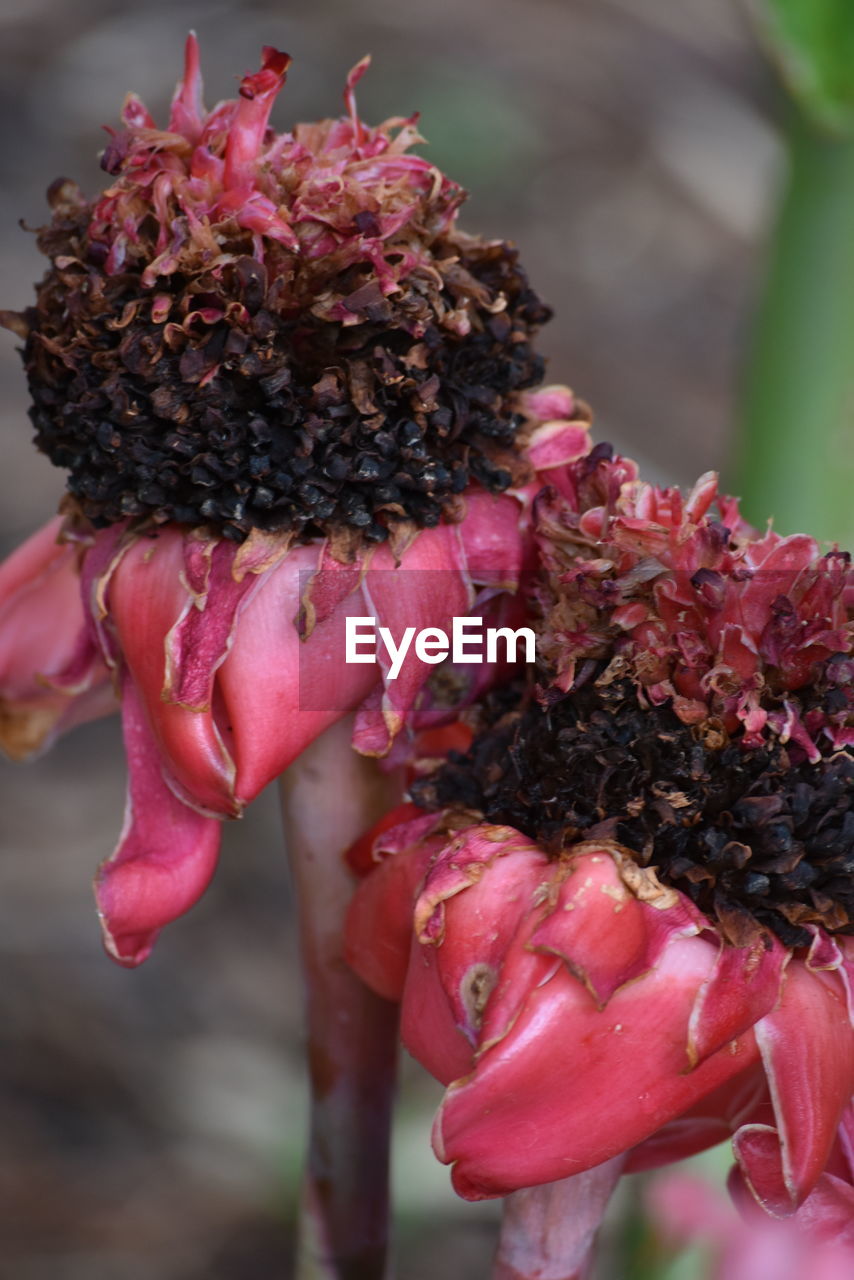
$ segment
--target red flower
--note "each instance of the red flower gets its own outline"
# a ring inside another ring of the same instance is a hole
[[[717,493],[713,479],[703,479],[688,499],[638,483],[632,466],[596,450],[557,473],[560,492],[539,501],[544,667],[540,699],[494,695],[469,754],[456,756],[414,794],[440,811],[386,832],[375,845],[383,861],[358,890],[349,925],[350,960],[363,979],[388,998],[402,999],[404,1043],[448,1088],[434,1127],[434,1146],[462,1195],[476,1199],[568,1177],[630,1150],[629,1168],[643,1168],[702,1149],[732,1132],[743,1183],[770,1214],[789,1215],[837,1172],[848,1129],[839,1129],[854,1088],[851,982],[854,972],[854,813],[852,809],[852,578],[844,555],[821,556],[811,539],[750,536],[728,500],[719,500],[724,524],[708,515]]]
[[[369,755],[386,755],[420,699],[424,725],[454,715],[448,705],[431,707],[425,683],[434,672],[410,652],[394,682],[386,680],[388,667],[343,664],[346,616],[373,616],[398,637],[407,625],[450,627],[452,616],[485,610],[487,620],[504,624],[504,591],[518,584],[524,551],[522,518],[528,498],[472,492],[463,521],[413,533],[397,567],[390,547],[371,548],[346,565],[335,560],[326,540],[294,546],[282,535],[253,536],[241,545],[173,525],[135,532],[123,525],[92,533],[87,543],[58,543],[62,520],[51,521],[0,568],[0,589],[7,595],[0,630],[0,688],[4,709],[4,748],[16,758],[48,743],[56,733],[116,708],[114,687],[120,691],[129,778],[128,808],[120,845],[99,872],[97,893],[107,948],[124,964],[144,961],[160,928],[195,903],[215,871],[221,816],[235,816],[329,724],[357,709],[354,747]],[[490,669],[476,666],[455,675],[456,705],[474,697],[489,679]],[[581,445],[584,428],[568,424],[566,444]],[[536,454],[540,427],[532,432],[531,449]]]
[[[354,747],[381,758],[413,723],[438,724],[487,685],[495,670],[447,668],[426,688],[433,669],[410,654],[393,681],[386,666],[344,665],[346,616],[372,616],[398,636],[405,626],[449,628],[453,615],[482,611],[491,621],[511,621],[520,608],[509,601],[530,551],[529,508],[544,475],[587,450],[587,416],[563,387],[528,393],[543,371],[529,340],[549,313],[530,288],[511,245],[464,235],[454,223],[464,192],[409,148],[418,140],[414,118],[368,127],[357,115],[353,91],[368,62],[359,63],[346,81],[346,116],[274,134],[267,121],[291,59],[265,47],[261,70],[242,79],[239,99],[204,110],[196,40],[191,36],[166,130],[131,95],[102,160],[111,185],[91,204],[69,181],[50,189],[53,220],[38,236],[50,263],[33,308],[1,318],[23,338],[38,446],[69,472],[64,543],[54,522],[6,568],[10,615],[37,644],[0,634],[0,689],[17,727],[8,737],[16,751],[102,708],[83,689],[120,693],[130,778],[125,826],[117,850],[98,873],[97,894],[108,950],[125,965],[144,960],[159,929],[195,902],[215,869],[221,818],[235,816],[331,723],[355,711]],[[36,560],[48,573],[21,593],[15,566]]]

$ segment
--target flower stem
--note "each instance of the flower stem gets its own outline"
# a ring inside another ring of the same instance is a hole
[[[399,799],[401,784],[395,775],[382,775],[373,762],[356,755],[350,744],[352,724],[345,720],[328,729],[288,770],[281,781],[284,828],[299,910],[300,943],[306,995],[307,1044],[311,1097],[310,1134],[299,1221],[297,1280],[380,1280],[387,1273],[389,1143],[397,1057],[397,1008],[368,990],[345,964],[342,954],[342,925],[355,880],[341,857],[351,842]]]
[[[854,484],[854,452],[850,447],[854,398],[854,140],[824,135],[795,108],[790,109],[787,135],[789,178],[771,247],[764,295],[760,302],[744,391],[743,429],[739,436],[734,488],[743,495],[745,516],[759,527],[773,514],[776,529],[784,534],[807,528],[820,538],[849,543],[854,535],[851,495]]]
[[[590,1170],[561,1181],[518,1191],[506,1198],[493,1280],[582,1280],[589,1275],[596,1235],[606,1208],[622,1172],[624,1157],[618,1156]]]

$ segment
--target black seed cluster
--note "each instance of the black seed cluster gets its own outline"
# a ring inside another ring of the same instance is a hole
[[[668,707],[640,709],[633,685],[624,681],[600,689],[591,683],[546,709],[516,687],[494,692],[485,710],[488,723],[466,755],[455,753],[437,773],[413,785],[414,799],[427,808],[459,806],[481,812],[489,822],[511,824],[555,854],[580,839],[611,839],[633,851],[640,863],[657,867],[659,878],[686,893],[735,944],[746,941],[758,926],[772,930],[786,946],[807,946],[812,938],[805,924],[817,923],[832,931],[854,933],[854,754],[847,750],[828,754],[818,764],[795,763],[781,745],[745,751],[736,740],[712,748],[708,737],[684,725]]]
[[[522,424],[515,393],[540,381],[544,365],[531,346],[532,334],[551,314],[531,290],[513,247],[450,234],[432,246],[437,274],[413,272],[390,300],[364,267],[352,267],[331,279],[295,279],[294,262],[272,245],[265,265],[246,253],[222,267],[179,272],[143,289],[138,268],[107,276],[101,268],[102,247],[87,242],[88,210],[59,190],[53,224],[40,234],[40,247],[53,261],[24,320],[30,329],[24,350],[37,446],[69,473],[68,488],[97,527],[135,516],[210,526],[239,541],[253,528],[314,534],[343,526],[380,541],[396,519],[432,526],[471,480],[497,492],[515,480],[511,447]],[[340,299],[359,322],[345,325],[316,315],[311,303],[320,295]],[[442,323],[448,312],[464,309],[471,327],[465,337]]]

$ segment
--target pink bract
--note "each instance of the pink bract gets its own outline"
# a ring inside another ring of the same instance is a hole
[[[0,748],[14,760],[29,758],[48,747],[59,734],[117,708],[107,668],[101,659],[85,615],[80,590],[80,564],[87,546],[58,541],[62,519],[57,516],[20,546],[0,567]]]
[[[642,1168],[700,1150],[735,1129],[735,1148],[746,1182],[761,1205],[775,1215],[791,1214],[819,1184],[837,1149],[839,1126],[854,1087],[854,1042],[848,998],[854,942],[816,937],[815,951],[794,957],[776,942],[732,948],[684,895],[663,885],[618,845],[593,841],[569,849],[556,861],[511,827],[473,826],[451,838],[441,817],[427,815],[382,835],[374,847],[381,863],[360,887],[350,916],[348,956],[361,977],[385,997],[403,1000],[403,1039],[412,1053],[448,1087],[434,1125],[434,1148],[453,1167],[454,1186],[467,1199],[505,1195],[518,1188],[563,1179],[634,1148],[630,1167]]]
[[[29,744],[117,706],[114,688],[120,690],[129,779],[125,827],[116,850],[99,871],[96,890],[107,949],[123,964],[136,965],[146,958],[161,927],[187,910],[205,889],[215,869],[221,818],[236,816],[328,726],[355,711],[354,748],[370,756],[400,755],[414,727],[444,722],[479,694],[496,672],[482,665],[453,671],[453,700],[437,699],[426,684],[434,672],[410,652],[397,679],[388,681],[388,665],[344,665],[344,622],[349,615],[372,616],[399,636],[406,626],[450,628],[453,615],[481,612],[494,624],[519,623],[513,598],[531,555],[529,517],[533,496],[557,469],[543,456],[539,478],[518,494],[494,495],[472,488],[461,501],[457,522],[409,532],[406,541],[365,549],[342,561],[330,539],[297,544],[286,535],[256,533],[241,544],[174,524],[138,530],[125,523],[89,533],[78,542],[58,543],[62,521],[54,519],[0,569],[10,627],[0,630],[0,655],[8,654],[0,688],[17,741]],[[586,427],[569,419],[537,425],[532,411],[531,447],[564,431],[563,456],[590,448]],[[571,393],[555,388],[545,394],[572,413]]]
[[[419,139],[415,118],[393,118],[376,127],[368,127],[357,115],[354,90],[371,62],[365,57],[348,75],[345,96],[347,117],[294,127],[294,132],[276,135],[266,127],[273,104],[284,83],[291,58],[286,54],[265,46],[261,71],[243,77],[238,98],[204,110],[198,44],[192,34],[187,41],[183,79],[176,91],[167,128],[161,130],[136,95],[127,96],[122,114],[123,132],[115,134],[103,157],[103,168],[118,176],[93,209],[90,230],[91,243],[103,246],[107,273],[118,272],[143,251],[146,257],[143,285],[171,275],[188,255],[219,257],[221,251],[212,228],[229,220],[253,234],[255,259],[264,262],[264,240],[274,241],[308,261],[331,257],[330,275],[355,262],[371,262],[384,292],[389,294],[415,267],[429,265],[429,256],[418,243],[424,227],[434,235],[449,227],[465,193],[425,159],[407,152]],[[313,300],[317,313],[350,325],[359,318],[338,301],[325,308],[321,290]],[[157,257],[148,261],[147,234],[139,230],[153,210],[158,220]]]

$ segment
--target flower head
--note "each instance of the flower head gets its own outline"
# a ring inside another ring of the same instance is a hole
[[[362,61],[347,78],[347,115],[276,134],[267,125],[273,101],[285,82],[289,56],[266,47],[260,71],[243,78],[238,99],[204,110],[196,39],[191,35],[168,126],[159,129],[140,100],[131,96],[102,159],[111,184],[91,203],[66,179],[50,188],[53,219],[37,240],[50,262],[33,307],[4,319],[22,335],[38,446],[69,473],[69,488],[83,513],[99,526],[133,517],[208,526],[239,542],[254,528],[317,535],[331,528],[381,542],[400,521],[434,526],[472,480],[491,490],[505,489],[520,473],[511,447],[524,422],[513,395],[540,380],[543,365],[529,342],[548,312],[530,289],[512,245],[465,236],[454,224],[464,192],[410,148],[419,140],[413,116],[369,128],[357,115],[353,91],[369,63]]]
[[[535,517],[543,575],[540,591],[542,664],[539,689],[505,688],[488,698],[472,747],[412,789],[421,803],[440,811],[381,837],[375,848],[384,859],[359,890],[350,921],[350,958],[368,982],[403,1001],[405,1043],[449,1087],[435,1123],[434,1144],[463,1195],[480,1197],[567,1177],[629,1150],[631,1167],[643,1168],[702,1149],[732,1132],[744,1183],[769,1213],[788,1215],[811,1194],[837,1157],[841,1121],[854,1088],[854,1049],[850,985],[854,958],[851,656],[854,643],[852,580],[847,558],[834,551],[823,557],[812,539],[753,534],[707,476],[688,497],[640,483],[634,466],[599,446],[554,473],[554,491],[540,496]]]
[[[64,523],[37,536],[69,626],[52,639],[58,654],[14,650],[3,692],[18,741],[41,739],[72,721],[67,694],[79,644],[93,665],[88,678],[120,696],[130,778],[125,826],[116,851],[98,873],[97,896],[108,950],[125,965],[144,960],[160,927],[188,908],[204,889],[215,867],[221,818],[235,816],[335,720],[355,713],[354,747],[383,758],[418,725],[441,722],[488,684],[495,671],[446,669],[427,687],[434,670],[411,654],[393,681],[387,668],[344,665],[346,618],[368,615],[397,634],[409,626],[447,628],[453,615],[481,612],[504,620],[531,550],[530,511],[540,480],[586,449],[587,414],[564,387],[527,392],[543,371],[530,340],[548,312],[529,287],[512,245],[465,235],[455,225],[463,191],[409,148],[419,140],[413,116],[369,127],[357,115],[354,92],[366,60],[347,79],[344,117],[274,133],[267,122],[291,60],[265,47],[260,71],[242,79],[239,99],[204,109],[196,39],[189,37],[184,71],[164,130],[132,95],[102,159],[110,185],[92,202],[67,180],[50,188],[53,220],[38,236],[50,263],[33,307],[1,319],[22,336],[37,444],[69,474]],[[30,610],[33,597],[12,594],[10,609]],[[78,698],[72,714],[90,713]]]

